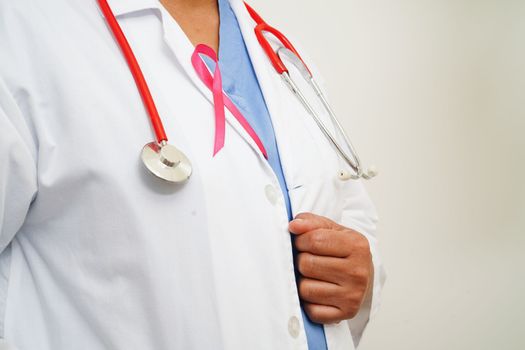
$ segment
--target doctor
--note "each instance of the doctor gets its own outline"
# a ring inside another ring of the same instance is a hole
[[[188,181],[174,186],[151,175],[139,160],[140,148],[152,139],[151,126],[130,71],[95,0],[0,1],[0,338],[18,350],[180,349],[353,349],[378,305],[384,274],[377,251],[375,210],[360,181],[342,179],[336,175],[347,167],[275,72],[253,34],[254,23],[241,0],[115,0],[107,1],[138,59],[169,138],[188,156],[194,168]],[[214,152],[216,100],[191,63],[196,45],[205,44],[219,54],[219,71],[209,57],[202,58],[211,71],[222,74],[222,88],[254,131],[263,148],[227,109],[224,145]]]

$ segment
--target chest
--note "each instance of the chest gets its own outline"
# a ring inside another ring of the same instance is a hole
[[[75,184],[91,177],[108,184],[119,183],[133,190],[145,185],[143,179],[149,175],[140,164],[139,156],[142,146],[152,140],[153,134],[150,123],[132,77],[115,42],[99,15],[80,35],[93,44],[89,47],[70,36],[62,36],[60,54],[42,53],[40,64],[47,67],[45,75],[27,80],[26,88],[35,107],[33,119],[39,143],[39,177],[41,194],[54,191],[64,183]],[[210,190],[207,195],[210,202],[220,201],[227,197],[227,191],[218,190],[234,186],[244,188],[263,186],[276,179],[272,170],[234,118],[226,110],[227,118],[225,147],[218,156],[212,158],[215,127],[212,95],[199,81],[190,68],[192,46],[173,19],[168,18],[166,13],[152,11],[149,15],[119,19],[148,83],[170,141],[189,156],[196,169],[190,180],[201,183]],[[317,126],[271,68],[252,38],[245,38],[271,117],[280,156],[294,211],[319,209],[334,216],[338,205],[337,192],[340,185],[335,178],[341,163]],[[303,90],[308,91],[308,85],[297,79]],[[146,187],[146,193],[156,190]],[[312,200],[303,199],[308,195]]]

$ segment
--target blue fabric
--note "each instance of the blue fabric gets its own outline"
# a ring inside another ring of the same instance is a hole
[[[219,66],[222,74],[224,90],[240,110],[261,139],[268,153],[268,161],[277,176],[286,204],[289,220],[292,219],[290,200],[281,164],[273,128],[270,116],[246,47],[235,15],[231,8],[228,0],[219,0],[220,24]],[[309,350],[327,350],[324,327],[309,320],[302,309],[303,317]]]

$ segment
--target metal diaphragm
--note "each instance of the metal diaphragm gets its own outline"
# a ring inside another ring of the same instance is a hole
[[[167,144],[160,145],[156,142],[150,142],[143,147],[141,155],[141,159],[148,170],[153,174],[159,178],[172,183],[181,183],[187,181],[192,172],[192,167],[191,163],[184,153],[182,152],[174,146]]]

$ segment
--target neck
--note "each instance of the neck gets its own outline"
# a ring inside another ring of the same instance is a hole
[[[176,21],[194,46],[201,43],[209,46],[218,52],[219,40],[219,13],[217,0],[159,0],[162,4]]]
[[[191,8],[196,9],[206,7],[212,8],[217,6],[217,0],[160,0],[160,1],[164,6],[169,7],[173,7],[178,8],[176,7]]]

